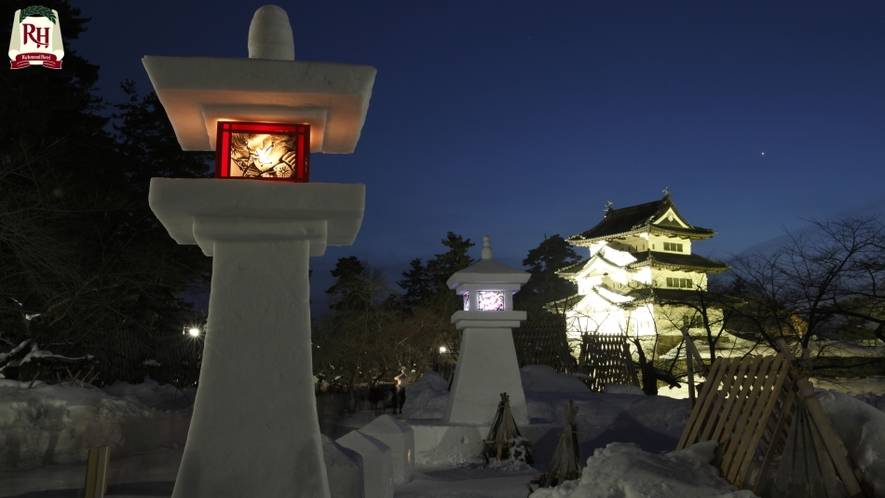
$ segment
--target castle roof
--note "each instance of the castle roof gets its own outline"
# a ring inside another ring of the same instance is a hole
[[[701,293],[697,290],[648,287],[614,289],[602,284],[590,288],[589,292],[614,306],[622,308],[634,308],[651,302],[668,303],[699,303],[703,302],[701,294],[706,294],[706,290]],[[576,308],[588,294],[575,294],[566,298],[548,304],[548,308],[555,308],[571,310]],[[627,301],[614,300],[602,290],[629,298]]]
[[[618,265],[605,258],[599,253],[592,257],[558,270],[557,274],[565,278],[573,278],[579,273],[595,258],[600,258],[617,267],[628,269],[636,269],[650,266],[658,269],[663,268],[687,271],[698,271],[706,273],[720,273],[728,269],[728,265],[724,263],[697,255],[650,251],[631,253],[636,260],[624,265]]]
[[[661,200],[618,209],[609,208],[603,220],[591,229],[566,239],[571,245],[585,246],[599,241],[648,232],[697,240],[710,238],[716,233],[711,229],[699,227],[689,224],[675,207],[668,192]]]
[[[693,254],[670,253],[664,252],[647,251],[639,253],[631,253],[638,260],[629,264],[628,267],[633,268],[639,268],[647,266],[651,266],[657,268],[665,268],[677,270],[701,271],[707,273],[719,273],[728,269],[728,265],[724,263]]]

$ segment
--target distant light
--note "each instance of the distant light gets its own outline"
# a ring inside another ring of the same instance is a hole
[[[189,329],[188,332],[192,337],[196,337],[200,335],[200,329],[195,327],[193,327]]]
[[[761,155],[764,156],[765,154],[765,152],[761,152]]]
[[[447,352],[447,348],[445,346],[441,346],[439,349],[439,351],[441,354],[445,354]]]

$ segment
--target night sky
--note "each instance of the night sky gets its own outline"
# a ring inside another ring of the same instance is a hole
[[[339,257],[355,255],[382,269],[393,284],[414,257],[427,259],[444,250],[440,242],[450,230],[481,244],[483,234],[491,235],[497,259],[516,267],[548,235],[571,236],[599,223],[607,200],[616,208],[659,199],[667,186],[678,208],[690,223],[718,230],[718,236],[694,246],[695,252],[719,260],[806,224],[805,220],[885,211],[885,2],[863,0],[844,2],[415,1],[277,2],[288,12],[296,43],[296,59],[372,65],[378,70],[367,119],[354,155],[312,155],[312,182],[366,183],[367,201],[364,223],[353,247],[330,248],[323,258],[312,258],[314,303],[325,303],[321,291],[332,284],[328,272]],[[91,21],[81,39],[68,46],[101,67],[101,95],[111,102],[124,100],[118,84],[127,78],[136,80],[144,93],[152,88],[140,61],[143,55],[247,57],[246,39],[252,15],[264,2],[71,0]]]

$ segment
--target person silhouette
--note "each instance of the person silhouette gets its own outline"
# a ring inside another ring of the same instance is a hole
[[[401,367],[401,374],[395,377],[396,385],[396,397],[394,409],[394,413],[402,414],[402,410],[406,397],[405,389],[410,384],[411,378],[406,374],[405,367]]]

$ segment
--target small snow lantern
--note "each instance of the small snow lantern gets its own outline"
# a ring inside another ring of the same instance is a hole
[[[496,312],[513,311],[512,297],[529,278],[530,274],[510,267],[493,259],[493,253],[488,236],[483,236],[482,259],[469,267],[453,274],[446,284],[458,294],[463,296],[463,310],[467,312]]]
[[[216,152],[216,178],[238,178],[309,183],[310,126],[305,124],[289,124],[219,121],[217,129]]]

